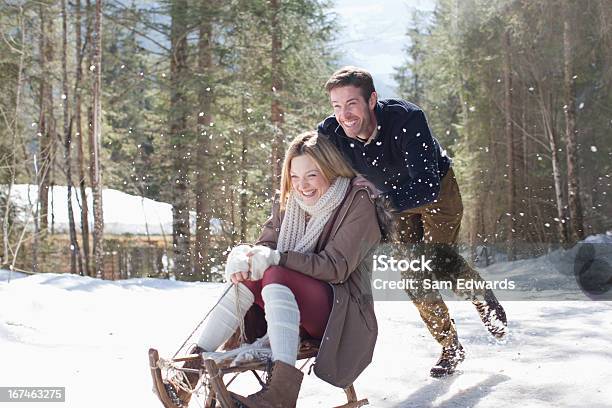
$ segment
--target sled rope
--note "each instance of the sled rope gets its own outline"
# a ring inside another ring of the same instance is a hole
[[[177,370],[171,361],[166,360],[162,358],[159,358],[157,365],[162,371],[166,371],[168,374],[168,382],[178,389],[191,393],[194,393],[190,386],[186,375],[183,371]]]
[[[237,284],[235,284],[234,286],[233,284],[235,291],[235,304],[236,308],[237,316],[243,316],[242,311],[242,310],[239,299],[239,289]],[[240,338],[240,343],[241,345],[245,343],[246,342],[245,331],[245,327],[244,318],[240,318],[239,320]]]
[[[194,334],[200,327],[210,314],[218,305],[221,301],[227,294],[232,287],[234,287],[235,293],[235,304],[236,308],[237,316],[243,316],[243,315],[239,300],[239,289],[237,284],[230,284],[219,298],[215,304],[206,314],[187,337],[180,347],[176,351],[173,356],[174,359],[178,354],[184,348],[188,341],[192,338]],[[239,319],[240,336],[240,344],[242,345],[246,342],[245,331],[245,327],[244,318]],[[248,261],[249,271],[251,268],[251,258],[249,257]]]
[[[243,316],[247,313],[242,313],[239,296],[239,289],[237,284],[234,285],[235,291],[235,301],[237,316]],[[240,345],[246,344],[245,328],[244,317],[239,319],[240,337]],[[252,267],[252,257],[248,257],[249,278],[251,273]]]
[[[177,389],[182,390],[190,394],[200,396],[200,389],[204,389],[203,394],[204,400],[208,400],[208,394],[211,385],[209,377],[210,373],[206,373],[201,367],[199,371],[199,379],[194,388],[192,388],[185,372],[175,366],[171,360],[167,360],[160,358],[157,363],[158,367],[167,373],[168,383]],[[243,316],[243,312],[240,303],[240,296],[238,284],[229,283],[217,301],[198,323],[174,354],[172,360],[177,356],[203,324],[212,312],[233,287],[235,292],[235,303],[237,316]],[[244,317],[239,319],[240,343],[242,345],[246,343]],[[249,257],[248,262],[250,271],[251,268],[251,258]],[[194,398],[199,406],[202,406],[198,398]]]
[[[192,389],[187,377],[186,373],[176,367],[172,361],[167,360],[160,358],[157,363],[157,367],[166,372],[168,377],[167,382],[176,389],[179,389],[189,393],[199,395],[202,388],[204,388],[204,398],[207,399],[208,388],[208,384],[204,382],[206,376],[202,375],[204,370],[200,369],[200,373],[198,382]],[[197,398],[194,398],[200,407],[202,406]]]
[[[189,340],[193,337],[194,334],[200,327],[210,314],[218,305],[225,296],[234,285],[230,283],[215,304],[206,314],[200,321],[189,335],[178,349],[177,349],[172,358],[175,358],[178,354],[185,346]]]

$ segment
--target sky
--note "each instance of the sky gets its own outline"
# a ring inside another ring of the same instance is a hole
[[[411,10],[416,9],[427,11],[433,11],[435,4],[435,0],[382,0],[378,1],[364,0],[335,0],[333,10],[337,14],[338,20],[341,26],[337,36],[337,45],[341,55],[341,63],[356,65],[368,70],[373,74],[377,91],[383,97],[393,97],[395,84],[393,79],[394,67],[398,66],[403,62],[404,56],[403,50],[407,41],[405,34],[411,19]]]

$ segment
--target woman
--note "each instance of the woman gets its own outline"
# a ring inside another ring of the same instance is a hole
[[[321,340],[314,370],[316,375],[325,381],[343,388],[351,384],[371,361],[377,333],[370,282],[371,272],[371,253],[382,238],[374,205],[366,188],[350,185],[356,175],[329,141],[315,132],[308,132],[295,137],[286,154],[282,172],[280,202],[274,205],[271,218],[264,224],[262,232],[254,247],[237,246],[228,257],[225,277],[238,286],[238,290],[230,290],[213,311],[202,332],[198,345],[203,351],[214,351],[235,332],[247,311],[264,310],[273,363],[267,386],[250,397],[233,396],[247,407],[292,407],[296,405],[303,374],[295,365],[301,335]],[[249,323],[250,319],[244,322],[246,338],[259,328]]]

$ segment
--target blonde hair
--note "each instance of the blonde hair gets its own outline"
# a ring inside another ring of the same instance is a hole
[[[356,176],[355,172],[345,160],[342,155],[334,145],[323,135],[318,134],[316,131],[308,131],[297,136],[290,144],[286,152],[282,169],[280,201],[281,208],[285,207],[290,192],[292,188],[290,170],[292,159],[299,156],[305,155],[312,159],[324,177],[330,184],[334,182],[337,177],[343,177],[352,178]]]

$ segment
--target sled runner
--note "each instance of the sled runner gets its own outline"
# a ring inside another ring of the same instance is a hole
[[[235,366],[230,366],[231,359],[219,361],[218,363],[211,359],[203,360],[199,369],[179,367],[184,363],[189,366],[201,359],[200,355],[192,354],[162,362],[156,349],[149,349],[149,359],[155,392],[165,408],[186,408],[175,393],[169,392],[168,381],[164,377],[162,369],[170,365],[175,372],[197,372],[202,374],[200,381],[201,386],[204,387],[205,403],[204,408],[240,408],[244,406],[233,398],[227,388],[238,375],[250,371],[263,387],[264,382],[259,372],[266,372],[270,363],[266,360],[256,360],[240,363]],[[298,362],[304,361],[299,369],[303,371],[311,359],[316,357],[319,348],[318,343],[308,340],[301,342],[297,358]],[[358,400],[353,384],[344,389],[348,402],[334,408],[357,408],[369,404],[367,399]],[[224,376],[233,374],[226,383]]]

